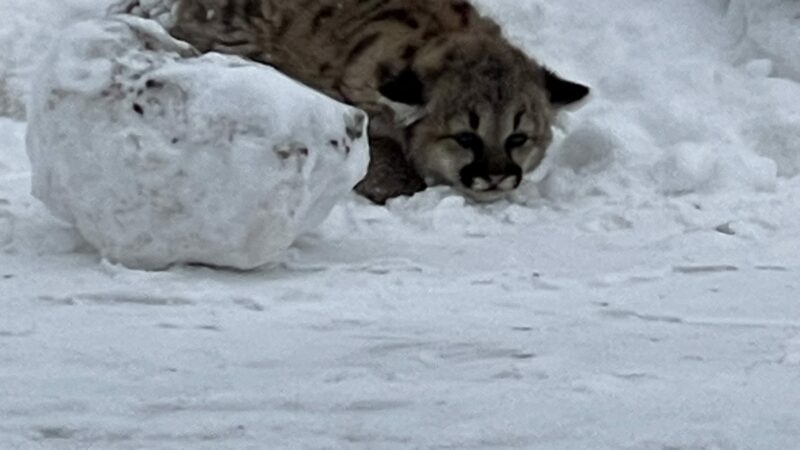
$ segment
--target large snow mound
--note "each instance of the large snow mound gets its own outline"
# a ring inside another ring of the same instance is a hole
[[[303,233],[318,225],[335,205],[365,174],[368,161],[365,114],[304,87],[270,68],[233,57],[211,54],[197,57],[189,46],[173,39],[155,22],[130,16],[116,16],[110,19],[85,21],[68,29],[49,53],[36,78],[29,111],[28,151],[32,166],[33,193],[58,216],[74,224],[86,240],[108,260],[136,268],[155,269],[184,262],[249,269],[274,261]]]

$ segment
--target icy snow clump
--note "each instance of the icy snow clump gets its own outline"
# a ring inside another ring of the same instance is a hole
[[[3,50],[0,54],[0,117],[8,116],[20,120],[26,119],[25,107],[29,92],[30,80],[35,68],[39,65],[43,57],[43,49],[49,48],[51,42],[59,38],[61,30],[68,24],[102,15],[113,0],[0,0],[0,46]]]
[[[35,80],[29,109],[28,152],[33,168],[33,193],[56,215],[74,224],[86,240],[110,261],[136,268],[155,269],[186,262],[249,269],[274,261],[301,234],[321,223],[334,205],[365,175],[368,159],[365,113],[337,102],[299,84],[268,67],[217,54],[197,56],[191,47],[170,37],[156,22],[130,16],[82,22],[68,29],[50,51]]]

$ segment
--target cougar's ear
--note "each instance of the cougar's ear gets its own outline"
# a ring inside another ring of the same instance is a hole
[[[548,93],[551,104],[557,107],[571,105],[580,101],[586,97],[590,92],[590,88],[581,84],[566,80],[560,77],[550,70],[544,67],[544,87]]]
[[[410,105],[422,105],[424,102],[424,85],[415,71],[409,67],[397,74],[392,76],[385,76],[379,88],[379,92],[390,101]]]

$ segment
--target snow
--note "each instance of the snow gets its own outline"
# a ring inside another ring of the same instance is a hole
[[[57,39],[59,30],[67,24],[85,18],[98,16],[111,4],[113,0],[60,0],[56,2],[49,0],[0,0],[0,37],[0,44],[3,50],[0,54],[0,115],[13,117],[22,120],[25,116],[25,97],[29,94],[31,74],[39,64],[51,42]]]
[[[133,268],[161,269],[177,263],[198,263],[246,270],[278,261],[299,235],[315,228],[366,173],[368,159],[366,114],[328,98],[267,67],[236,58],[210,54],[196,59],[190,46],[171,39],[157,23],[125,15],[112,19],[85,21],[64,30],[64,36],[49,53],[35,79],[28,117],[28,150],[32,164],[33,193],[59,217],[75,225],[82,236],[107,260]]]
[[[775,72],[779,75],[796,80],[800,79],[800,30],[797,26],[798,14],[796,2],[777,0],[765,0],[758,2],[747,0],[731,0],[727,6],[731,25],[739,34],[739,58],[744,61],[758,61],[764,72],[769,73]]]
[[[109,9],[109,13],[114,14],[127,14],[149,19],[155,21],[166,29],[170,29],[174,24],[179,4],[179,0],[119,0],[114,2]]]
[[[442,187],[379,208],[353,196],[337,206],[315,235],[299,240],[282,266],[242,273],[187,266],[156,273],[134,271],[98,260],[71,228],[54,219],[29,193],[30,177],[24,146],[25,123],[0,119],[0,448],[202,449],[315,448],[724,449],[792,449],[800,442],[800,303],[798,299],[800,260],[800,130],[798,77],[789,69],[798,19],[797,1],[591,0],[498,2],[485,0],[480,4],[500,20],[514,40],[564,75],[594,86],[593,99],[568,117],[544,169],[533,174],[511,201],[478,206]],[[15,15],[24,27],[6,31],[29,43],[42,31],[32,19],[44,15],[43,7],[15,0]],[[69,5],[48,5],[54,17],[71,17]]]

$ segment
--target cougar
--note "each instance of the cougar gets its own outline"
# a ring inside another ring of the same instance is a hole
[[[524,175],[539,166],[552,139],[552,125],[559,108],[581,101],[591,90],[586,86],[563,79],[508,42],[497,23],[482,15],[466,0],[166,0],[174,2],[171,34],[201,50],[234,54],[273,66],[295,79],[334,98],[369,112],[371,160],[367,175],[356,187],[356,191],[379,204],[397,196],[410,195],[436,184],[449,185],[476,201],[492,201],[503,197],[521,184]],[[128,1],[131,6],[143,0]]]

